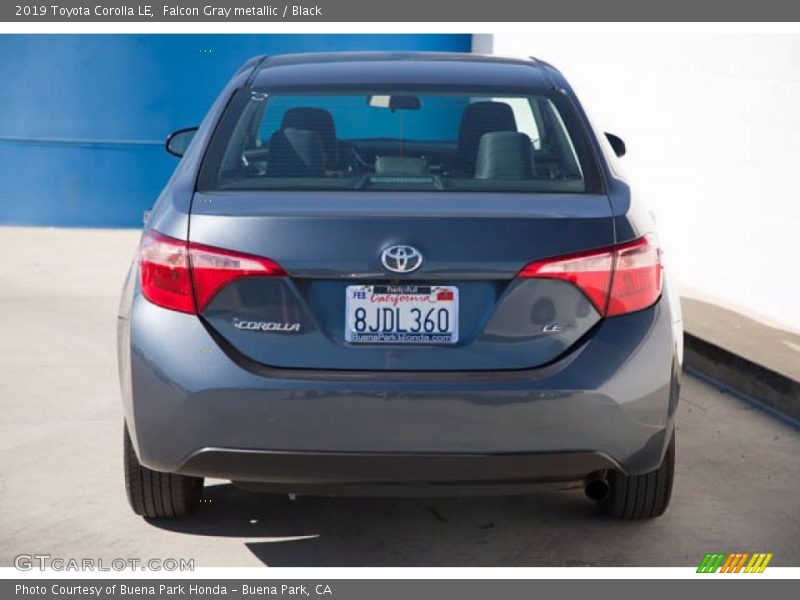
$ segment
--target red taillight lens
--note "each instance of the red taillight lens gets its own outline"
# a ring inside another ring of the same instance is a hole
[[[286,276],[285,271],[276,263],[270,259],[236,253],[229,251],[196,244],[189,244],[189,253],[197,304],[199,314],[203,311],[216,294],[225,286],[234,280],[245,277],[263,276]]]
[[[139,250],[139,264],[142,293],[148,300],[157,305],[174,310],[189,313],[195,313],[195,306],[189,270],[187,243],[164,235],[152,229],[144,233]]]
[[[604,314],[611,279],[613,264],[613,252],[602,251],[597,253],[576,255],[533,262],[524,267],[517,277],[524,278],[548,278],[561,279],[572,283],[582,290],[600,313]]]
[[[633,312],[651,306],[660,297],[662,286],[662,278],[661,251],[654,236],[646,236],[633,242],[620,246],[616,250],[615,268],[605,316],[613,316]]]
[[[285,272],[278,264],[269,259],[186,242],[166,236],[154,230],[149,230],[143,237],[140,246],[140,265],[142,294],[153,303],[166,308],[183,312],[197,314],[202,312],[217,293],[227,284],[242,277],[265,276],[285,276]]]
[[[524,267],[517,276],[521,278],[553,278],[568,281],[583,291],[601,315],[614,316],[636,311],[651,306],[661,295],[661,270],[660,251],[655,237],[648,235],[631,242],[600,250],[532,262]]]

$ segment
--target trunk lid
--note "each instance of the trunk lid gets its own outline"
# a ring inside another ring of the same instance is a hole
[[[601,318],[581,291],[567,282],[547,279],[515,280],[515,275],[530,261],[614,244],[613,222],[607,198],[603,195],[419,192],[269,192],[199,193],[194,196],[190,225],[191,242],[272,258],[284,268],[289,277],[240,279],[223,288],[204,310],[201,318],[239,352],[258,363],[285,368],[374,370],[494,370],[532,368],[555,360],[588,332]],[[357,344],[346,341],[347,287],[360,285],[457,289],[458,342],[452,344]],[[381,250],[394,245],[411,245],[425,257],[420,267],[412,273],[391,273],[381,264]]]

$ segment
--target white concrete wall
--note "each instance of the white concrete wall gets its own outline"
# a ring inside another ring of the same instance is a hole
[[[624,137],[629,154],[621,161],[637,190],[656,215],[670,268],[685,295],[714,300],[760,320],[800,331],[800,36],[772,35],[612,34],[538,34],[475,36],[474,50],[512,56],[536,56],[553,64],[564,73],[598,126]]]

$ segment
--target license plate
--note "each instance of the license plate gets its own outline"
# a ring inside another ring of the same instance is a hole
[[[451,286],[426,286],[355,285],[346,287],[346,313],[345,340],[354,343],[432,344],[455,344],[458,340],[458,288]]]

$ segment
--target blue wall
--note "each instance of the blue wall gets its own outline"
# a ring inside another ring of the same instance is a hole
[[[139,227],[144,209],[151,206],[178,161],[163,151],[163,140],[172,129],[198,124],[226,81],[247,58],[262,53],[344,50],[425,50],[470,51],[472,37],[468,35],[0,35],[0,157],[0,223],[100,227]]]

